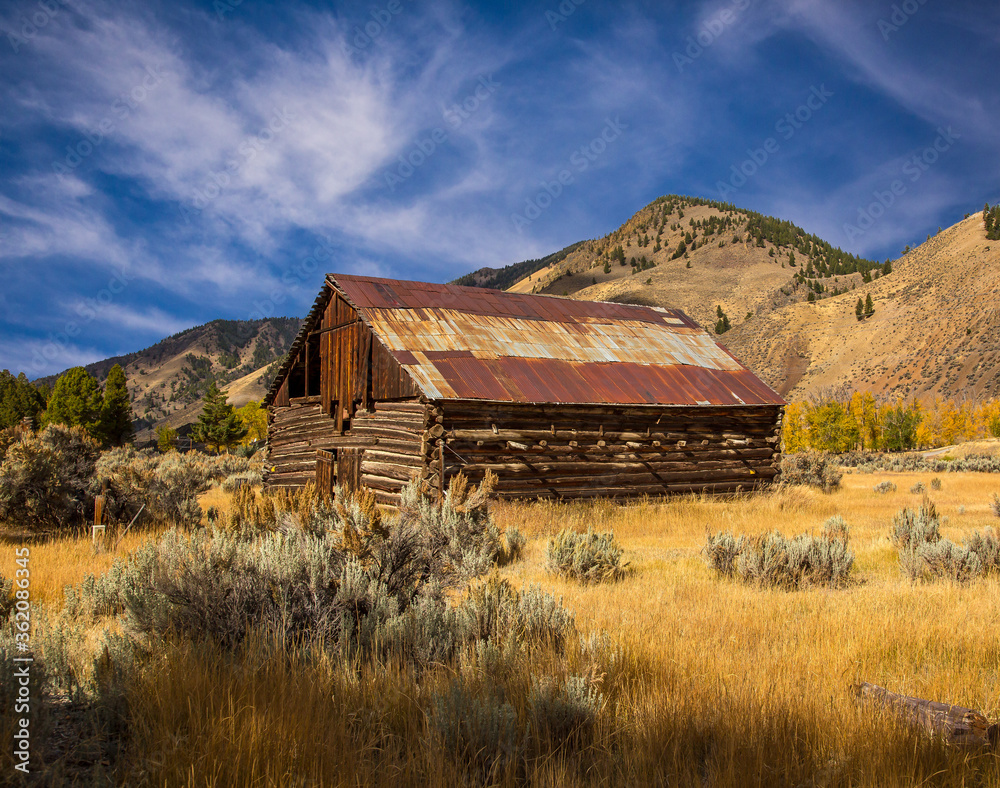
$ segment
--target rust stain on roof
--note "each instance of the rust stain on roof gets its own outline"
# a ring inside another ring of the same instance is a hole
[[[681,311],[612,303],[580,301],[465,287],[330,274],[327,281],[358,309],[363,319],[412,376],[428,399],[479,399],[492,401],[656,405],[779,405],[785,402]]]

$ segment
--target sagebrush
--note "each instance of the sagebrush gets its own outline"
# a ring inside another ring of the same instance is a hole
[[[926,499],[918,510],[904,509],[899,511],[893,520],[889,538],[898,549],[900,570],[913,581],[924,581],[943,579],[958,583],[968,583],[984,575],[1000,571],[1000,542],[990,527],[984,532],[974,532],[966,538],[964,546],[941,537],[940,528],[942,523],[934,503]]]
[[[821,489],[825,492],[829,492],[838,487],[842,478],[842,474],[834,457],[828,453],[811,451],[792,454],[787,454],[782,458],[780,480],[785,484],[803,484]]]
[[[100,454],[100,445],[81,428],[50,425],[37,434],[21,431],[7,447],[0,465],[0,521],[8,520],[33,530],[62,529],[82,522],[92,510],[94,490],[93,481],[95,465]]]
[[[842,517],[834,516],[825,523],[820,537],[804,534],[789,538],[777,532],[754,537],[736,536],[729,532],[708,533],[702,553],[707,563],[722,577],[735,578],[753,585],[791,589],[815,586],[841,587],[847,584],[854,562],[854,554],[848,549],[849,529]]]
[[[569,529],[564,529],[548,542],[546,549],[546,569],[550,572],[575,579],[584,583],[592,583],[613,581],[622,578],[626,571],[626,565],[622,563],[623,550],[616,541],[612,532],[596,533],[589,529],[586,533],[579,533]]]

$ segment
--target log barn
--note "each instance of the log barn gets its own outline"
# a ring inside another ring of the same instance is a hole
[[[335,484],[372,489],[381,503],[395,505],[406,482],[417,476],[427,492],[440,494],[459,472],[478,482],[489,470],[498,474],[497,496],[562,499],[749,490],[769,484],[779,473],[779,440],[784,401],[680,310],[513,293],[467,287],[330,274],[267,394],[269,432],[265,482],[269,487],[299,487],[311,482],[328,491]]]

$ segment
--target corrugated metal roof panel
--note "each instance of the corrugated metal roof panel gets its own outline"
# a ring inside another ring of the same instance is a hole
[[[615,303],[592,302],[447,285],[409,282],[331,274],[326,281],[344,295],[430,399],[476,399],[513,402],[688,405],[781,405],[784,401],[681,311]]]

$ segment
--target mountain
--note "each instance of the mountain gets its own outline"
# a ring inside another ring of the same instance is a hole
[[[505,288],[511,291],[553,294],[575,298],[678,307],[710,330],[724,317],[732,326],[785,305],[808,300],[810,292],[817,301],[856,287],[890,270],[890,266],[848,254],[791,223],[737,208],[731,204],[668,194],[640,210],[619,229],[599,239],[577,243],[542,261],[528,261],[500,270],[494,280],[506,271],[520,271],[522,277]],[[457,283],[480,285],[477,272]]]
[[[498,269],[485,267],[455,280],[449,284],[504,290],[524,278],[529,276],[539,270],[559,263],[571,253],[577,250],[584,242],[578,242],[544,258],[528,260]]]
[[[643,208],[617,230],[600,239],[581,242],[540,261],[528,261],[493,272],[496,278],[509,272],[522,274],[507,290],[681,308],[705,328],[716,332],[737,357],[788,399],[797,400],[844,390],[866,390],[885,397],[1000,397],[1000,241],[988,240],[982,212],[974,214],[896,260],[880,263],[848,254],[786,221],[709,200],[669,194]],[[856,310],[871,295],[875,312],[859,321]],[[477,271],[468,285],[488,280]]]
[[[297,334],[302,321],[297,318],[267,318],[262,320],[240,321],[217,320],[177,333],[144,350],[99,361],[84,368],[102,383],[115,363],[125,370],[137,435],[140,439],[149,437],[155,427],[165,425],[177,428],[195,421],[201,408],[201,400],[211,380],[229,393],[229,401],[237,406],[264,396],[280,361]],[[54,385],[57,375],[35,381],[40,384]]]
[[[891,275],[859,286],[857,290],[813,304],[793,304],[759,316],[751,325],[739,326],[725,337],[732,351],[787,398],[801,399],[824,392],[853,388],[895,397],[927,399],[939,395],[947,398],[1000,397],[1000,241],[988,240],[981,211],[939,233],[894,263]],[[855,311],[858,298],[866,299],[871,294],[875,314],[858,322]]]

